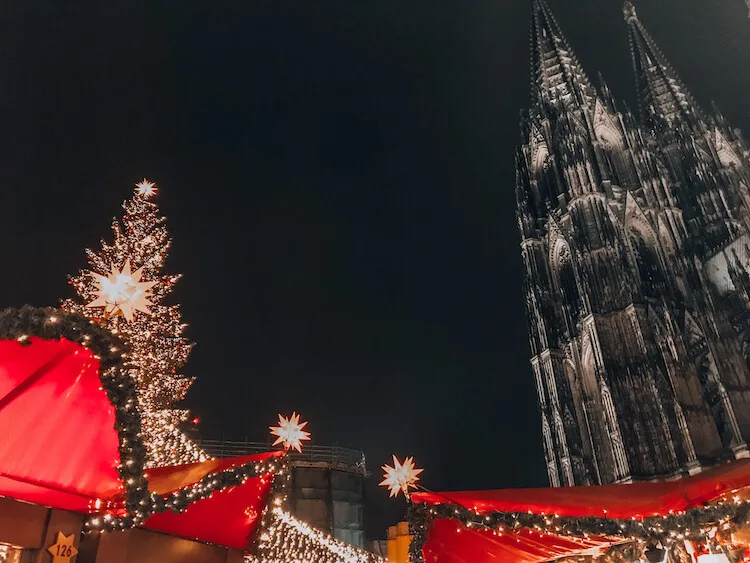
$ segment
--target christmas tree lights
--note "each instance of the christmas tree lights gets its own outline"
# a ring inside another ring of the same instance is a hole
[[[184,397],[193,380],[182,376],[179,371],[185,363],[193,345],[183,336],[186,325],[182,322],[179,306],[162,304],[181,276],[161,273],[172,242],[157,205],[150,200],[156,193],[156,186],[145,179],[137,185],[133,197],[123,203],[124,212],[121,222],[115,219],[112,225],[114,240],[112,244],[102,241],[100,251],[87,250],[90,267],[69,280],[79,298],[63,301],[63,308],[89,317],[128,343],[131,349],[130,373],[136,382],[148,467],[180,464],[207,460],[208,456],[182,433],[179,427],[189,419],[188,411],[173,408]]]
[[[287,451],[267,454],[262,461],[250,461],[226,470],[204,475],[199,481],[166,494],[149,491],[148,472],[144,471],[147,451],[143,442],[138,392],[134,377],[138,375],[139,366],[130,364],[137,358],[123,337],[126,331],[113,329],[112,325],[63,310],[25,306],[21,308],[0,311],[0,340],[16,340],[22,347],[34,346],[36,339],[53,340],[65,339],[86,348],[98,362],[99,390],[105,392],[114,414],[114,426],[118,439],[118,456],[114,461],[122,488],[114,498],[90,500],[85,528],[86,533],[116,532],[143,525],[151,515],[168,512],[181,513],[194,503],[246,483],[250,479],[258,479],[262,490],[272,489],[263,511],[261,522],[247,560],[254,563],[280,563],[290,561],[301,563],[386,563],[383,559],[344,543],[300,521],[282,509],[291,474]],[[297,417],[293,416],[284,435],[296,444],[307,437]],[[104,315],[104,321],[128,322],[114,308]],[[0,547],[0,563],[14,551]],[[142,311],[134,310],[133,324],[138,323],[140,315],[151,316]],[[168,417],[159,422],[165,425],[173,424]]]

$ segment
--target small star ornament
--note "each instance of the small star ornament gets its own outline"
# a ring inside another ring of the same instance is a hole
[[[300,416],[295,412],[288,418],[279,414],[279,426],[275,427],[270,427],[271,434],[277,438],[273,445],[283,444],[285,450],[293,449],[299,452],[303,451],[301,441],[310,441],[310,433],[303,430],[307,422],[300,423]]]
[[[382,466],[384,473],[384,479],[379,485],[388,488],[391,497],[395,497],[402,491],[407,498],[409,497],[409,488],[415,487],[416,483],[419,479],[418,475],[424,471],[416,468],[412,457],[406,458],[403,464],[393,455],[394,466],[386,465]]]
[[[52,556],[52,563],[70,563],[73,559],[77,555],[78,551],[74,544],[75,535],[66,536],[62,533],[58,531],[56,543],[49,547],[47,550]]]
[[[96,279],[97,291],[97,298],[85,306],[90,308],[103,307],[106,316],[124,316],[127,321],[132,321],[135,310],[148,314],[152,313],[147,307],[154,304],[149,301],[149,290],[159,282],[154,281],[146,282],[140,282],[143,267],[131,273],[129,260],[126,260],[121,271],[112,264],[110,276],[104,276],[96,273],[92,273]]]
[[[144,178],[141,182],[135,184],[136,188],[136,193],[144,198],[148,198],[156,194],[158,188],[157,188],[155,183],[151,182]]]

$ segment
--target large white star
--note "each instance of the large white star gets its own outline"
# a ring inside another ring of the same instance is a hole
[[[149,301],[149,291],[158,281],[140,282],[143,267],[131,273],[129,260],[126,260],[121,272],[112,264],[110,276],[93,273],[97,281],[97,298],[85,307],[103,307],[105,311],[105,316],[112,316],[123,315],[127,321],[132,321],[135,310],[148,314],[152,313],[147,307],[154,304]]]
[[[282,444],[285,450],[294,449],[301,453],[301,442],[310,440],[310,433],[303,430],[307,422],[300,423],[300,416],[295,411],[291,417],[287,418],[279,414],[279,427],[270,427],[271,434],[277,438],[273,445]]]
[[[389,488],[390,497],[397,496],[399,492],[403,492],[408,498],[410,487],[415,487],[415,484],[419,479],[418,475],[424,470],[416,468],[412,457],[407,457],[402,465],[395,455],[393,457],[394,466],[385,465],[381,467],[384,471],[384,479],[379,485]]]
[[[144,198],[148,198],[156,193],[157,189],[155,183],[151,182],[144,178],[140,183],[135,184],[136,188],[136,193]]]

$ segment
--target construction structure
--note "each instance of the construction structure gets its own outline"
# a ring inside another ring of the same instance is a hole
[[[364,525],[364,480],[368,475],[365,463],[365,455],[361,451],[334,446],[306,445],[303,453],[289,452],[292,468],[292,479],[287,499],[287,509],[299,519],[320,530],[330,534],[339,540],[359,548],[365,548]],[[268,451],[271,444],[264,442],[209,440],[200,440],[200,447],[213,457],[233,457]]]

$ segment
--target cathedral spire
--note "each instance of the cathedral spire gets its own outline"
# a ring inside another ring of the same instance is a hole
[[[594,90],[552,13],[544,0],[532,0],[531,46],[532,50],[532,97],[538,102],[561,103],[568,107],[592,103],[595,97]]]
[[[677,119],[690,120],[701,112],[693,98],[652,38],[639,20],[634,6],[630,1],[626,1],[622,10],[627,23],[640,106],[641,116],[646,121],[671,123]]]

